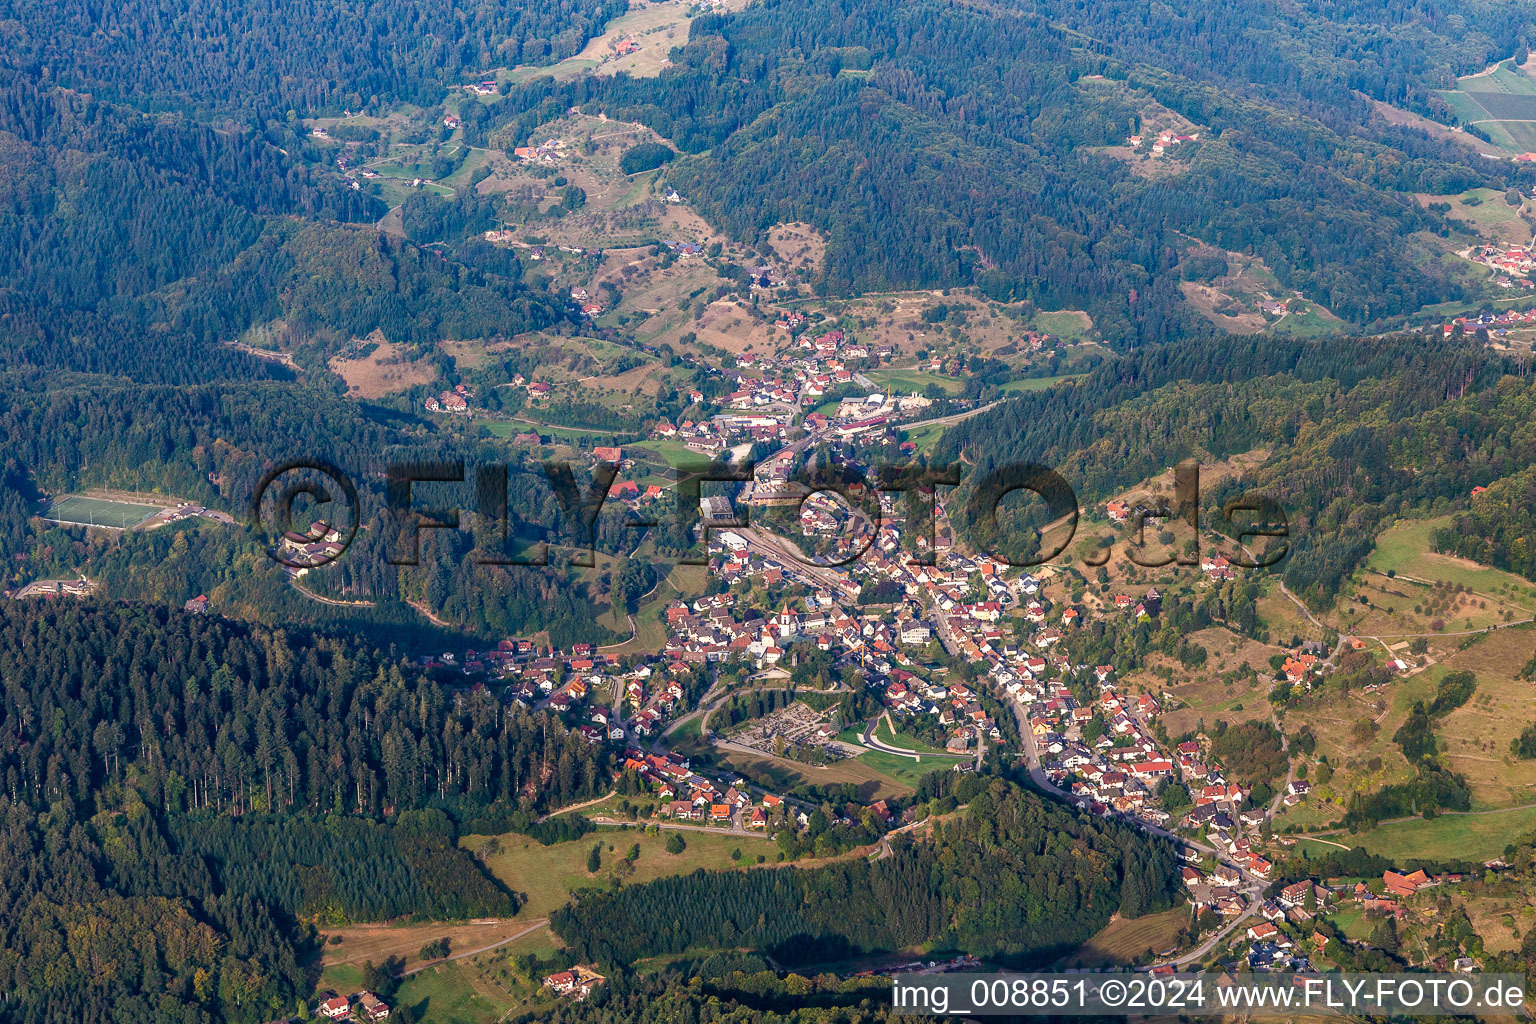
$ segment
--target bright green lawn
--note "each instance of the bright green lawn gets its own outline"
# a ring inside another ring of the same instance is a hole
[[[877,739],[889,746],[911,750],[915,753],[948,756],[947,752],[905,732],[893,733],[883,716],[877,726],[874,734]]]
[[[1382,572],[1390,570],[1417,579],[1439,580],[1464,586],[1475,592],[1496,596],[1513,604],[1536,610],[1536,588],[1519,576],[1496,569],[1476,566],[1459,559],[1436,555],[1433,551],[1433,533],[1451,522],[1449,516],[1431,519],[1403,520],[1379,535],[1374,550],[1367,562],[1369,568]]]
[[[859,755],[855,760],[904,786],[915,787],[924,775],[936,770],[947,770],[965,758],[950,756],[923,757],[920,761],[907,757],[875,750],[869,750]]]
[[[415,974],[404,980],[395,994],[394,1005],[410,1007],[418,1021],[430,1021],[439,1024],[489,1024],[500,1019],[505,1009],[477,990],[472,980],[476,967],[466,961],[453,961]]]
[[[1384,825],[1354,836],[1344,833],[1327,837],[1352,847],[1361,845],[1369,852],[1406,861],[1411,858],[1488,860],[1500,856],[1506,846],[1516,838],[1536,828],[1536,805],[1482,814],[1443,814],[1432,820],[1417,819]]]
[[[639,844],[642,851],[627,885],[688,872],[699,868],[722,869],[751,864],[760,853],[771,862],[779,847],[764,837],[720,834],[688,830],[680,831],[687,845],[682,854],[666,853],[667,829],[656,835],[646,835],[640,828],[607,828],[573,841],[543,846],[528,837],[513,833],[497,837],[502,850],[485,858],[486,867],[510,889],[527,894],[528,904],[519,911],[519,917],[539,918],[568,902],[576,889],[606,886],[610,870],[633,844]],[[603,866],[595,876],[585,870],[589,850],[600,842]],[[468,850],[479,851],[491,837],[469,835],[461,842]],[[739,848],[743,859],[734,862],[729,854]]]
[[[1032,328],[1040,332],[1055,335],[1069,341],[1075,341],[1087,335],[1092,326],[1091,320],[1084,312],[1067,310],[1065,311],[1041,311],[1036,313],[1031,321]]]

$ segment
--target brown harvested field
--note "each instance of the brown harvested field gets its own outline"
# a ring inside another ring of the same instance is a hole
[[[780,260],[791,270],[808,269],[816,276],[820,275],[825,263],[826,240],[822,233],[812,225],[801,222],[790,222],[775,225],[769,229],[767,241]]]
[[[1443,746],[1442,761],[1467,779],[1476,805],[1489,807],[1528,803],[1536,798],[1536,760],[1517,760],[1510,752],[1510,744],[1526,726],[1536,723],[1536,687],[1514,676],[1536,652],[1536,632],[1529,626],[1490,633],[1464,650],[1456,652],[1441,662],[1446,671],[1471,670],[1478,677],[1478,688],[1467,704],[1438,721],[1435,731]]]
[[[368,961],[376,964],[395,956],[404,957],[407,971],[424,963],[419,956],[420,947],[439,937],[449,938],[451,954],[466,952],[495,944],[543,923],[542,919],[518,917],[470,922],[397,925],[385,924],[361,924],[321,930],[322,939],[340,935],[343,941],[333,945],[327,940],[323,947],[323,967],[341,964],[360,965]]]
[[[427,361],[399,361],[403,348],[395,344],[384,340],[378,331],[366,341],[377,346],[366,356],[344,359],[339,356],[330,359],[329,368],[345,380],[350,394],[363,398],[378,398],[408,390],[413,387],[430,384],[436,378],[436,369]]]
[[[563,117],[536,127],[526,138],[506,132],[495,135],[490,143],[497,148],[489,164],[493,172],[477,186],[481,193],[504,193],[514,202],[536,204],[545,212],[560,202],[564,186],[555,184],[559,178],[582,189],[587,197],[580,209],[557,220],[543,220],[525,230],[551,244],[600,248],[630,245],[660,235],[666,238],[692,224],[678,219],[678,211],[686,208],[664,203],[656,186],[666,169],[626,175],[619,164],[625,152],[639,143],[661,141],[651,129],[637,123],[577,114]],[[552,141],[559,143],[554,158],[528,162],[508,155],[515,147]]]
[[[789,788],[798,784],[833,785],[851,782],[860,786],[860,797],[865,803],[884,798],[912,794],[912,788],[900,784],[856,759],[847,759],[823,768],[814,767],[770,756],[754,756],[742,752],[716,749],[723,760],[735,766],[770,775],[777,781],[779,788]]]
[[[1188,169],[1188,162],[1171,158],[1167,155],[1152,155],[1150,148],[1159,133],[1165,131],[1180,135],[1204,136],[1208,133],[1185,117],[1154,99],[1149,92],[1126,83],[1098,76],[1086,76],[1075,82],[1075,88],[1082,97],[1102,103],[1128,104],[1136,108],[1141,121],[1139,133],[1145,141],[1139,152],[1130,145],[1128,136],[1120,145],[1092,147],[1091,152],[1121,160],[1129,165],[1132,172],[1144,177],[1161,177],[1178,174]]]
[[[1277,583],[1255,602],[1260,619],[1274,636],[1288,638],[1295,635],[1305,639],[1324,639],[1324,631],[1307,619],[1300,608],[1280,591]]]
[[[670,51],[688,42],[692,0],[634,0],[627,12],[609,23],[602,34],[590,40],[581,52],[551,66],[521,66],[503,74],[520,83],[546,75],[562,81],[586,74],[609,76],[622,73],[635,78],[654,77],[670,64]],[[723,0],[719,9],[726,11],[740,10],[746,6],[746,0]],[[621,43],[633,44],[634,49],[621,54]]]
[[[1200,671],[1205,674],[1218,674],[1251,667],[1263,675],[1269,673],[1268,662],[1273,655],[1284,652],[1284,648],[1242,636],[1222,626],[1215,626],[1189,634],[1190,641],[1204,647],[1208,653],[1208,659]]]
[[[1191,165],[1186,161],[1170,159],[1166,156],[1154,156],[1146,151],[1139,153],[1128,145],[1091,147],[1090,152],[1112,158],[1127,164],[1131,172],[1139,177],[1150,179],[1175,177],[1186,172]]]
[[[1086,314],[1075,312],[1037,314],[1038,323],[1009,314],[1023,308],[994,302],[955,288],[947,296],[939,291],[882,292],[852,300],[817,303],[802,310],[808,314],[818,310],[834,317],[851,317],[858,329],[859,337],[875,346],[890,345],[896,354],[895,362],[898,366],[922,349],[943,356],[958,348],[990,354],[1017,342],[1030,330],[1066,335],[1067,330],[1080,331],[1092,325]],[[954,341],[948,324],[926,322],[921,314],[941,304],[964,312],[965,322],[958,329],[962,340]]]
[[[718,241],[729,250],[731,246],[731,240],[718,232],[699,214],[687,205],[672,205],[668,204],[658,215],[658,223],[668,236],[698,242],[705,245]],[[748,258],[743,254],[738,254],[740,258]]]
[[[692,328],[699,341],[735,354],[750,350],[771,351],[774,346],[773,328],[753,315],[750,309],[738,301],[722,300],[710,303],[702,317],[694,321]]]
[[[1161,953],[1175,947],[1180,932],[1191,920],[1188,906],[1179,906],[1164,912],[1133,919],[1125,919],[1116,914],[1107,925],[1081,946],[1053,965],[1057,970],[1078,967],[1093,968],[1129,965],[1145,953]]]
[[[1218,307],[1228,300],[1227,294],[1217,288],[1195,282],[1181,282],[1180,289],[1193,307],[1213,323],[1234,334],[1258,334],[1266,328],[1267,322],[1262,313],[1246,312],[1230,315],[1217,312]]]
[[[698,341],[738,353],[750,346],[763,351],[774,351],[783,339],[773,337],[771,326],[744,307],[728,300],[711,304],[709,300],[721,281],[715,269],[698,256],[681,256],[665,266],[663,260],[646,250],[610,251],[588,286],[588,290],[605,281],[618,287],[624,296],[616,312],[620,320],[627,319],[637,341],[652,345],[671,345],[676,351],[699,351],[698,346],[681,341],[686,333],[694,333]]]
[[[1508,953],[1519,949],[1521,936],[1536,925],[1536,906],[1532,906],[1530,891],[1524,891],[1507,897],[1475,896],[1465,899],[1463,903],[1472,926],[1483,941],[1485,949],[1492,953]]]
[[[1105,566],[1111,589],[1109,596],[1089,592],[1089,603],[1097,608],[1116,592],[1139,592],[1149,586],[1163,587],[1178,581],[1199,578],[1199,567],[1171,565],[1155,568],[1138,565],[1129,558],[1134,549],[1135,532],[1131,524],[1114,524],[1104,517],[1104,507],[1108,500],[1121,500],[1133,507],[1143,502],[1154,508],[1159,501],[1173,507],[1175,499],[1173,467],[1094,504],[1091,511],[1084,507],[1074,530],[1068,517],[1049,525],[1042,545],[1049,551],[1065,542],[1069,553],[1096,563],[1104,557],[1103,539],[1114,542]],[[1203,491],[1263,463],[1269,454],[1268,449],[1255,449],[1223,459],[1200,458],[1199,484]],[[1163,527],[1146,530],[1144,561],[1153,561],[1180,553],[1190,536],[1188,524],[1178,520],[1165,526],[1174,536],[1173,544],[1164,546],[1158,537]],[[1229,558],[1239,553],[1227,538],[1211,533],[1200,534],[1200,556],[1226,554]]]
[[[515,345],[515,341],[486,342],[479,340],[444,340],[439,347],[453,359],[456,366],[461,372],[475,369],[483,365],[489,355],[511,350]]]
[[[1176,736],[1197,729],[1202,721],[1207,731],[1214,729],[1217,721],[1222,719],[1232,726],[1250,720],[1270,718],[1270,707],[1267,697],[1269,685],[1265,675],[1272,674],[1262,671],[1256,685],[1245,679],[1228,683],[1221,680],[1213,673],[1202,672],[1197,678],[1187,678],[1187,671],[1175,661],[1158,656],[1148,662],[1172,667],[1176,684],[1167,690],[1182,706],[1165,713],[1161,719],[1169,734]],[[1159,691],[1163,689],[1160,676],[1151,677],[1141,673],[1133,673],[1127,677],[1127,689]],[[1182,682],[1180,673],[1186,673]]]
[[[661,375],[665,368],[658,363],[650,363],[637,366],[617,375],[593,378],[589,383],[623,394],[631,394],[638,390],[642,394],[654,396],[659,389]]]

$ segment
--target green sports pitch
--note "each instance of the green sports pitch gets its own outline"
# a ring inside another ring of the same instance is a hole
[[[42,519],[65,524],[94,526],[125,530],[138,525],[163,509],[159,506],[114,501],[71,495],[56,499],[42,514]]]

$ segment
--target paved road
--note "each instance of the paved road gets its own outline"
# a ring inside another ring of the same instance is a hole
[[[884,834],[877,845],[876,853],[872,859],[879,860],[885,859],[893,855],[889,840],[892,836],[906,833],[930,824],[932,819],[924,818],[899,827]]]
[[[958,655],[961,650],[959,639],[953,633],[948,617],[939,610],[928,605],[927,611],[934,616],[937,626],[937,630],[941,644],[950,655]],[[975,768],[979,771],[983,766],[986,750],[985,736],[977,729],[977,751],[975,759]],[[1016,715],[1022,715],[1022,710],[1017,702],[1005,696],[1005,701],[1013,707]],[[1021,732],[1028,734],[1021,717]]]
[[[1295,777],[1295,765],[1289,756],[1289,741],[1280,724],[1277,710],[1272,708],[1272,724],[1281,737],[1281,746],[1288,759],[1288,770],[1284,786],[1277,791],[1266,810],[1266,819],[1272,819],[1277,812],[1284,797]]]
[[[990,410],[1001,404],[1006,399],[999,399],[985,405],[969,410],[944,416],[916,422],[897,424],[896,428],[904,431],[929,426],[945,426],[960,422]]]
[[[1155,834],[1214,857],[1218,863],[1237,870],[1249,884],[1240,890],[1249,902],[1246,909],[1194,949],[1168,962],[1178,967],[1198,961],[1242,923],[1258,914],[1262,892],[1269,882],[1237,864],[1212,846],[1175,833],[1140,819],[1132,819],[1133,824]],[[1042,790],[1070,803],[1075,803],[1073,796],[1055,785],[1044,772],[1033,736],[1028,727],[1027,718],[1022,707],[1018,702],[1010,700],[1024,743],[1031,778]]]
[[[542,823],[552,817],[586,808],[602,802],[614,795],[618,791],[614,790],[589,800],[559,808],[541,816],[537,820]]]
[[[1201,960],[1229,936],[1236,929],[1246,921],[1256,917],[1259,911],[1260,901],[1256,898],[1250,900],[1248,907],[1240,914],[1213,933],[1203,942],[1192,950],[1168,962],[1176,967],[1187,965]]]
[[[878,716],[867,720],[864,724],[861,740],[865,745],[879,751],[913,759],[920,763],[923,755],[911,750],[892,746],[884,743],[873,735],[878,723],[882,717],[887,721],[893,735],[896,731],[894,724],[890,722],[889,711],[882,716]]]

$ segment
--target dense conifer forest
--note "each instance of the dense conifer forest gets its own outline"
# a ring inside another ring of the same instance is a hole
[[[1405,335],[1338,342],[1225,338],[1158,346],[1102,366],[1076,386],[1022,397],[950,429],[932,454],[941,463],[971,452],[977,458],[953,513],[958,527],[984,546],[1028,557],[1040,552],[1034,530],[1051,518],[1043,502],[1005,504],[990,518],[977,488],[998,466],[1031,462],[1055,467],[1084,500],[1096,500],[1200,450],[1219,457],[1263,447],[1270,451],[1261,468],[1203,494],[1201,515],[1223,532],[1236,533],[1220,512],[1227,502],[1253,491],[1276,501],[1293,527],[1283,571],[1287,586],[1320,609],[1331,603],[1340,581],[1360,564],[1391,517],[1415,510],[1432,513],[1466,497],[1474,480],[1512,477],[1504,486],[1515,489],[1532,462],[1527,436],[1535,393],[1525,367],[1470,340]],[[1517,565],[1506,551],[1493,556]]]
[[[9,0],[0,9],[0,21],[7,25],[0,71],[19,78],[46,76],[65,88],[102,93],[151,108],[239,114],[255,118],[282,117],[292,110],[358,108],[381,101],[436,102],[446,88],[497,64],[543,63],[573,54],[627,5],[609,0],[575,0],[557,5],[486,6],[440,0],[429,3],[373,3],[364,12],[321,3],[227,2],[199,5],[195,11],[165,0],[131,0],[92,7]]]
[[[1129,918],[1169,908],[1177,897],[1176,852],[1171,844],[1126,827],[1072,812],[999,778],[980,776],[964,781],[955,796],[968,802],[961,812],[934,825],[932,835],[920,841],[896,838],[890,858],[846,861],[821,868],[712,873],[699,872],[587,897],[556,913],[551,924],[577,956],[621,968],[647,957],[742,946],[767,951],[785,963],[812,963],[933,943],[933,949],[962,951],[1002,962],[1035,963],[1087,939],[1116,913]]]

